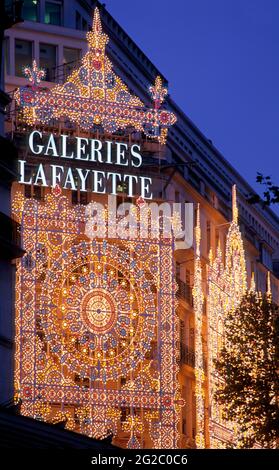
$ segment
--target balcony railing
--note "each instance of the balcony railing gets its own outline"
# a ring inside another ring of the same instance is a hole
[[[194,350],[183,343],[180,342],[180,364],[185,364],[190,366],[194,368],[195,366],[195,354]]]
[[[186,300],[189,304],[189,305],[193,306],[193,300],[192,291],[192,287],[188,284],[187,284],[178,277],[177,276],[176,280],[178,287],[177,295],[178,297]]]
[[[81,66],[81,60],[79,59],[77,60],[65,63],[51,69],[50,70],[50,76],[51,80],[49,80],[49,81],[61,83],[65,82],[71,73],[79,67]]]

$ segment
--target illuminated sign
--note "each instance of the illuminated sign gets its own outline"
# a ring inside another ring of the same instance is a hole
[[[78,137],[70,137],[63,134],[56,138],[52,133],[46,136],[36,129],[28,136],[28,150],[33,156],[48,157],[47,163],[40,162],[36,168],[32,167],[31,175],[26,160],[19,160],[20,183],[39,185],[46,187],[56,187],[58,184],[61,188],[84,192],[90,191],[101,194],[107,193],[116,195],[118,185],[126,184],[128,197],[132,197],[139,194],[146,199],[152,199],[151,185],[152,181],[151,177],[134,175],[122,171],[126,168],[139,168],[142,164],[142,157],[140,153],[140,145],[134,143],[130,148],[127,143],[119,142],[114,142],[107,140],[103,142],[97,139]],[[111,165],[113,170],[116,166],[120,171],[104,171],[100,168],[103,163],[107,167]],[[49,157],[53,158],[53,164],[49,164]],[[84,162],[88,162],[88,168],[84,168]],[[64,165],[68,160],[68,166]],[[90,164],[96,166],[90,168]]]

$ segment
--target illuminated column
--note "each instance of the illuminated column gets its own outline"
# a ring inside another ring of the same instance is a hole
[[[222,340],[222,333],[221,333],[226,316],[229,311],[237,308],[247,288],[247,280],[245,256],[242,238],[238,223],[238,212],[236,186],[232,186],[232,218],[226,239],[225,265],[223,261],[223,255],[219,246],[214,262],[210,253],[210,263],[208,267],[208,370],[209,392],[210,420],[210,448],[224,448],[227,444],[237,446],[237,427],[235,423],[224,421],[222,417],[222,408],[215,398],[215,393],[220,379],[214,365],[214,359],[216,359],[218,354],[218,346]],[[255,284],[252,276],[251,283],[251,290],[255,290]]]
[[[38,208],[37,202],[33,200],[29,200],[25,206],[25,211],[22,217],[21,224],[23,236],[23,245],[26,252],[25,256],[18,262],[18,276],[21,276],[20,290],[16,289],[16,322],[15,327],[16,331],[15,374],[15,402],[20,398],[23,400],[21,408],[22,414],[34,416],[35,386],[35,343],[36,320],[34,314],[36,302],[36,294],[35,283],[37,271],[37,266],[35,252],[35,247],[38,240],[34,222],[37,218]],[[24,341],[20,340],[22,334]]]
[[[202,319],[204,298],[202,288],[202,274],[200,254],[201,228],[200,230],[200,208],[198,203],[197,216],[197,221],[195,231],[195,260],[194,283],[193,293],[195,320],[195,376],[196,380],[195,385],[196,407],[196,448],[205,448],[204,429],[204,378],[203,361],[202,338]]]
[[[161,359],[160,370],[161,387],[160,402],[160,439],[158,447],[163,448],[177,448],[179,436],[178,429],[178,423],[180,411],[180,407],[177,400],[178,396],[178,381],[177,346],[178,336],[175,293],[173,243],[165,242],[161,239],[159,248],[160,270],[160,288],[159,293],[161,309],[160,307],[159,320],[160,335],[159,354]]]

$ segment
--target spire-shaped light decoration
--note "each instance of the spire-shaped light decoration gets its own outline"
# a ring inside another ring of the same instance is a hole
[[[254,272],[251,273],[250,288],[250,292],[256,292],[255,276]]]
[[[104,51],[110,38],[103,32],[99,10],[95,7],[92,30],[87,33],[88,51],[82,59],[81,66],[72,72],[65,83],[57,85],[50,89],[39,86],[36,73],[37,65],[33,61],[33,68],[26,68],[27,75],[35,77],[32,82],[32,87],[26,86],[18,89],[15,96],[17,103],[23,108],[23,121],[30,125],[38,123],[47,124],[51,121],[62,120],[68,120],[86,130],[94,130],[95,126],[102,126],[105,132],[111,133],[130,127],[140,132],[144,132],[148,136],[156,139],[163,145],[166,141],[168,128],[176,122],[176,117],[173,113],[161,108],[162,104],[167,93],[167,89],[163,87],[161,78],[157,77],[154,85],[150,90],[154,103],[154,107],[150,109],[145,107],[144,103],[136,96],[132,94],[124,83],[113,71],[112,64]]]
[[[205,398],[204,385],[205,376],[204,371],[204,367],[202,341],[202,321],[204,297],[202,287],[202,272],[200,254],[201,231],[200,222],[200,207],[198,203],[197,214],[197,221],[195,231],[195,259],[194,282],[193,294],[195,319],[195,376],[196,380],[195,385],[196,409],[197,418],[196,427],[197,425],[196,438],[196,448],[205,448],[204,427],[204,402]]]
[[[228,444],[237,446],[238,429],[236,423],[230,422],[224,422],[222,415],[222,406],[217,401],[215,395],[218,385],[218,374],[215,368],[214,361],[218,356],[218,352],[224,340],[223,336],[224,324],[228,312],[237,308],[241,301],[247,290],[247,279],[245,255],[241,233],[238,223],[238,218],[237,195],[236,186],[232,186],[232,219],[225,242],[226,251],[225,254],[225,264],[222,251],[220,246],[218,246],[215,260],[210,262],[208,269],[208,289],[207,306],[208,328],[208,371],[209,393],[209,402],[211,411],[209,421],[210,434],[209,438],[210,442],[210,448],[223,448]],[[251,283],[251,290],[255,289],[253,277]]]
[[[226,244],[226,268],[230,286],[230,290],[233,294],[231,295],[230,306],[231,309],[236,308],[240,302],[242,297],[246,293],[247,285],[246,263],[243,242],[238,222],[237,190],[236,185],[232,185],[232,221],[228,232]]]
[[[235,183],[232,187],[232,220],[236,225],[238,222],[238,215],[237,198],[236,186]]]
[[[272,301],[272,295],[271,282],[270,271],[268,271],[267,274],[267,287],[266,294],[268,299],[271,304]]]

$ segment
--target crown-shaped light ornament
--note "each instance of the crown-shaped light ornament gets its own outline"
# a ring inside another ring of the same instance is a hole
[[[161,77],[156,77],[155,85],[149,88],[154,104],[153,108],[147,108],[141,100],[135,95],[131,94],[126,84],[113,71],[112,64],[104,51],[110,38],[103,32],[99,10],[95,7],[92,30],[87,33],[88,52],[83,56],[81,66],[72,72],[64,84],[59,84],[50,89],[41,86],[42,72],[34,60],[32,68],[26,66],[25,71],[32,84],[19,88],[15,95],[17,103],[22,109],[22,119],[31,126],[37,123],[48,124],[52,121],[61,120],[68,120],[83,129],[93,130],[96,125],[104,127],[105,132],[111,133],[131,127],[140,132],[144,132],[147,136],[157,139],[161,144],[165,143],[169,127],[176,122],[176,117],[173,113],[161,108],[162,104],[167,93],[167,89],[163,87]]]

